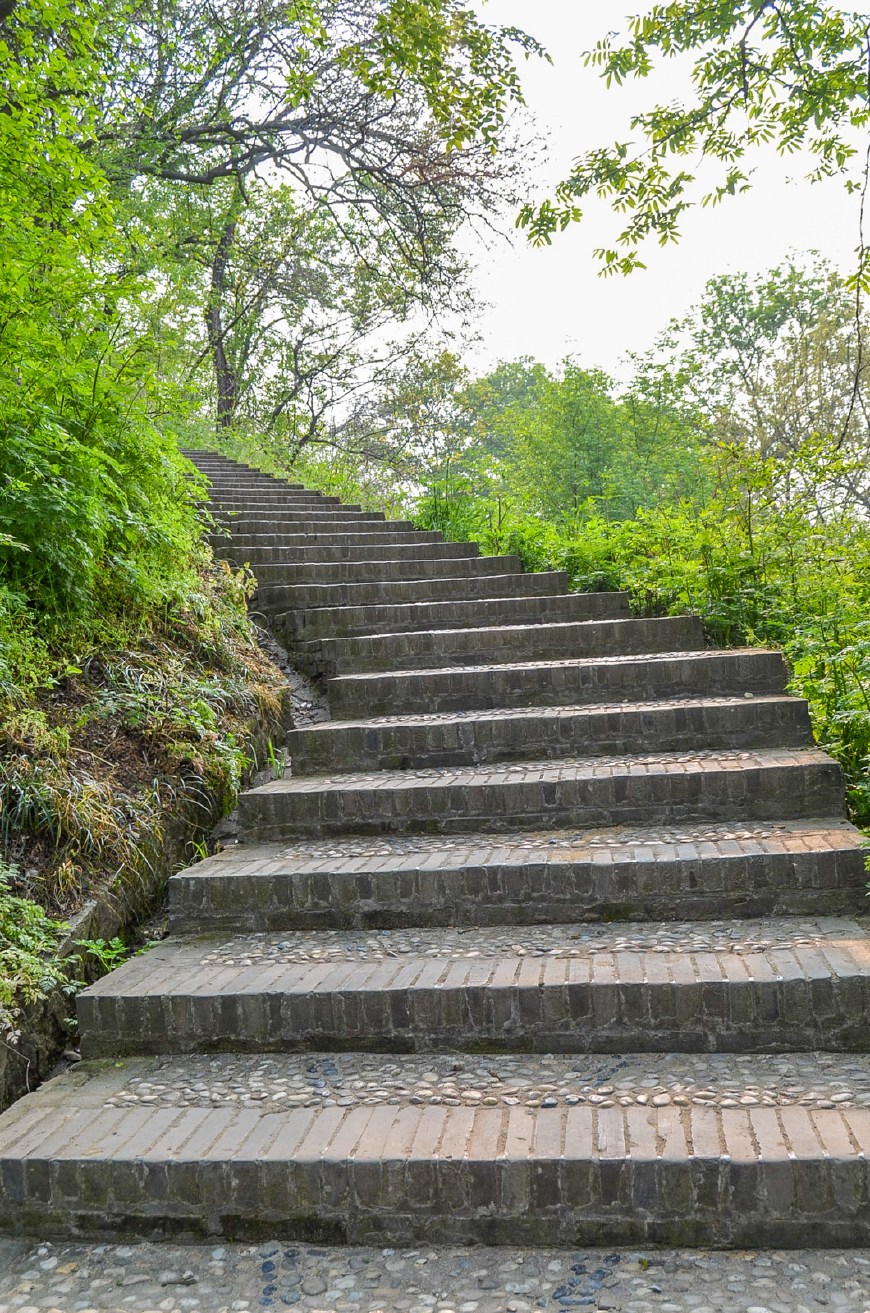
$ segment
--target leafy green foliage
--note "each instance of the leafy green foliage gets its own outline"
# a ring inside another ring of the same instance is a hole
[[[657,66],[680,57],[692,58],[692,95],[685,104],[674,100],[654,105],[631,118],[634,138],[583,151],[553,199],[523,208],[518,221],[536,243],[550,242],[554,233],[582,217],[582,202],[591,195],[603,198],[626,219],[614,245],[596,250],[604,274],[627,273],[643,265],[639,251],[648,239],[665,245],[678,239],[681,219],[689,207],[714,205],[751,187],[748,159],[754,150],[772,143],[782,156],[806,150],[811,158],[810,179],[843,175],[849,188],[860,189],[870,111],[866,94],[870,31],[866,14],[808,0],[783,0],[779,3],[735,0],[701,6],[688,0],[668,0],[631,19],[626,39],[607,36],[585,55],[586,66],[598,70],[609,87],[650,75]],[[701,181],[700,160],[714,163],[718,174],[712,186]],[[868,281],[864,252],[858,280]]]
[[[70,980],[66,964],[57,958],[57,949],[67,929],[66,925],[47,916],[41,907],[30,900],[12,894],[10,886],[17,873],[14,867],[0,863],[0,1040],[13,1046],[19,1035],[21,1010],[47,997],[59,988],[68,991],[74,987]]]

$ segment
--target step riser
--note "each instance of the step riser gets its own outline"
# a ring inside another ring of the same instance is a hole
[[[379,674],[361,679],[333,678],[328,685],[330,711],[333,719],[530,707],[576,705],[626,701],[652,701],[668,697],[735,696],[782,694],[788,680],[781,654],[771,652],[736,654],[712,651],[686,660],[650,657],[649,662],[598,664],[594,662],[554,666],[474,670],[437,670],[422,675],[415,673]]]
[[[411,531],[390,531],[374,526],[363,526],[348,532],[333,533],[329,532],[278,534],[269,533],[242,535],[234,533],[231,538],[216,534],[211,535],[213,540],[235,551],[245,551],[253,549],[271,549],[328,546],[343,547],[377,547],[393,545],[442,544],[441,536],[434,532],[430,533]]]
[[[286,499],[276,500],[263,500],[256,501],[250,500],[236,505],[224,503],[209,503],[207,508],[217,521],[236,522],[237,517],[266,516],[276,519],[280,517],[316,517],[328,515],[338,515],[352,520],[366,515],[359,507],[328,502],[321,499],[290,500]]]
[[[436,868],[341,873],[319,870],[312,872],[228,873],[205,877],[198,868],[173,877],[169,884],[170,923],[173,933],[262,932],[266,931],[515,925],[596,921],[741,919],[777,915],[846,915],[866,910],[866,873],[860,849],[835,851],[728,856],[653,861],[641,854],[636,860],[616,862],[545,861],[533,856],[521,864],[440,865]]]
[[[276,484],[263,485],[242,490],[236,488],[222,487],[211,481],[209,488],[210,501],[215,505],[232,507],[237,506],[242,507],[260,502],[282,501],[293,504],[309,502],[334,506],[343,504],[339,498],[308,489],[293,489],[286,485]]]
[[[383,534],[385,542],[395,533],[410,541],[418,540],[418,535],[410,522],[360,519],[350,517],[337,521],[302,523],[283,525],[272,518],[258,517],[246,523],[233,519],[232,523],[212,533],[211,537],[225,543],[233,542],[241,545],[253,541],[276,545],[323,541],[333,539],[342,542],[358,540],[364,543],[368,541],[378,542]],[[424,534],[419,541],[442,541],[439,537]]]
[[[513,557],[498,558],[445,555],[439,556],[433,554],[418,557],[404,556],[394,558],[356,561],[290,563],[286,561],[274,563],[261,563],[258,568],[258,580],[262,588],[267,591],[276,585],[293,586],[297,583],[316,583],[323,584],[425,579],[442,579],[512,572],[521,573],[520,559]]]
[[[211,471],[208,476],[210,489],[234,497],[241,497],[262,491],[286,493],[299,493],[314,496],[328,495],[320,491],[295,482],[291,482],[269,475],[252,475],[236,478],[229,475],[222,471]]]
[[[226,499],[234,501],[257,500],[264,496],[269,497],[276,495],[288,497],[304,497],[326,499],[334,503],[341,502],[336,498],[325,498],[325,494],[304,487],[271,480],[267,480],[239,485],[219,477],[209,477],[208,490],[211,499],[220,502]]]
[[[373,512],[354,512],[342,507],[332,510],[301,509],[297,511],[290,511],[282,507],[272,512],[260,509],[241,512],[228,511],[215,513],[215,518],[218,523],[232,531],[248,533],[264,529],[269,532],[302,532],[321,528],[330,529],[338,525],[352,531],[356,526],[369,524],[374,527],[391,527],[395,524],[404,528],[403,522],[387,522],[381,514]]]
[[[234,543],[228,544],[227,553],[249,562],[265,578],[268,572],[279,578],[285,568],[307,563],[362,563],[374,562],[381,565],[387,557],[402,563],[406,557],[411,561],[456,559],[467,560],[477,559],[477,549],[465,544],[424,543],[412,542],[407,544],[373,545],[358,544],[350,545],[311,545],[303,547],[239,547]]]
[[[417,631],[435,628],[473,628],[488,625],[551,623],[605,619],[629,618],[628,596],[620,593],[568,593],[562,595],[527,598],[518,597],[481,599],[473,602],[430,603],[424,606],[392,606],[300,611],[290,612],[276,617],[276,625],[293,643],[332,637],[352,637],[367,634]]]
[[[546,978],[539,958],[455,963],[454,979],[470,972],[476,983],[358,990],[352,984],[327,992],[300,983],[311,969],[299,969],[296,990],[246,988],[239,993],[215,980],[214,994],[175,992],[171,998],[82,995],[77,1001],[83,1055],[89,1059],[162,1053],[348,1051],[408,1053],[433,1051],[558,1053],[707,1052],[870,1051],[870,977],[736,981],[708,978],[687,983],[638,980],[639,965],[629,963],[623,979],[608,957],[600,983],[570,980],[570,961],[548,959]],[[498,973],[505,981],[526,962],[529,983],[489,984]],[[450,963],[432,963],[447,975]]]
[[[272,841],[296,835],[505,832],[510,829],[545,829],[555,827],[601,828],[610,826],[677,825],[701,821],[770,820],[818,816],[839,817],[844,813],[844,791],[839,770],[834,762],[785,767],[747,767],[740,770],[715,769],[602,777],[568,778],[551,782],[524,782],[520,770],[508,781],[467,786],[440,781],[434,776],[431,785],[383,788],[348,785],[344,791],[255,791],[240,795],[239,814],[244,836],[248,841]]]
[[[304,649],[310,667],[327,678],[344,674],[471,665],[492,661],[494,650],[504,662],[543,661],[700,650],[704,644],[702,624],[692,616],[649,620],[634,619],[481,629],[422,631],[354,639],[321,640]]]
[[[251,513],[257,511],[262,511],[270,514],[275,511],[308,511],[333,510],[339,508],[352,512],[361,508],[338,503],[337,499],[324,498],[314,495],[284,496],[262,495],[233,501],[225,498],[211,498],[206,506],[215,516]]]
[[[485,599],[493,597],[538,596],[555,592],[564,586],[565,576],[556,572],[550,574],[511,574],[338,584],[305,584],[258,588],[257,607],[273,615],[296,609],[415,603],[431,601]]]
[[[294,776],[358,771],[445,768],[491,762],[543,760],[592,755],[616,756],[654,752],[688,752],[750,748],[810,746],[812,735],[806,702],[796,700],[788,702],[746,702],[726,706],[666,707],[555,715],[543,713],[518,719],[498,718],[421,727],[385,726],[321,727],[290,732],[286,740]]]
[[[661,1150],[648,1143],[656,1127],[645,1109],[629,1109],[624,1123],[586,1114],[552,1126],[550,1158],[542,1149],[530,1160],[520,1117],[509,1128],[478,1113],[469,1118],[452,1158],[428,1159],[422,1152],[409,1162],[385,1147],[383,1153],[331,1154],[325,1137],[322,1157],[290,1160],[281,1155],[258,1156],[243,1147],[235,1158],[154,1152],[136,1160],[128,1153],[113,1159],[29,1159],[25,1177],[14,1160],[0,1163],[4,1183],[0,1227],[7,1234],[59,1239],[131,1237],[262,1242],[279,1236],[286,1241],[399,1247],[424,1244],[588,1247],[634,1245],[809,1249],[867,1245],[870,1202],[870,1163],[844,1159],[834,1147],[849,1137],[839,1113],[820,1120],[834,1151],[793,1161],[764,1161],[750,1151],[754,1133],[778,1135],[773,1120],[737,1115],[721,1129],[719,1121],[691,1116],[696,1148],[691,1154],[676,1118],[662,1120]],[[420,1142],[435,1142],[447,1124],[423,1129],[407,1113],[391,1129],[372,1121],[378,1137],[404,1142],[414,1128]],[[288,1142],[301,1135],[310,1118],[303,1112],[287,1130]],[[473,1130],[478,1146],[490,1146],[490,1156],[465,1148]],[[631,1157],[622,1156],[625,1138],[636,1146]],[[735,1148],[734,1154],[716,1152],[719,1142]],[[500,1137],[508,1143],[507,1152],[498,1152]]]

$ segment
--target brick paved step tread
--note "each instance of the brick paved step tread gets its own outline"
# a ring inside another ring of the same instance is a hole
[[[296,642],[328,637],[347,637],[378,633],[403,632],[426,629],[497,626],[509,621],[516,623],[546,622],[598,618],[628,618],[630,614],[628,595],[620,592],[546,594],[529,597],[491,597],[464,601],[424,602],[356,607],[309,608],[283,613],[276,617],[275,624]]]
[[[299,649],[311,664],[328,677],[340,674],[432,667],[434,657],[441,668],[452,665],[490,664],[494,650],[506,658],[547,660],[555,656],[572,657],[641,654],[704,649],[703,629],[697,617],[678,617],[649,619],[629,617],[532,623],[471,628],[408,631],[350,638],[324,638],[300,645]]]
[[[7,1232],[69,1237],[84,1234],[183,1235],[258,1240],[268,1236],[384,1245],[481,1241],[516,1244],[656,1243],[746,1247],[866,1244],[870,1198],[870,1111],[863,1107],[570,1106],[551,1108],[412,1105],[262,1108],[205,1104],[112,1106],[139,1079],[181,1086],[217,1073],[190,1060],[170,1063],[129,1062],[119,1071],[84,1065],[23,1100],[5,1117],[0,1134],[0,1225]]]
[[[864,850],[860,833],[845,821],[801,821],[744,827],[704,826],[681,830],[550,831],[537,834],[471,835],[453,839],[424,836],[409,839],[390,836],[295,843],[292,847],[236,845],[173,876],[169,883],[169,910],[172,932],[349,928],[519,924],[545,921],[737,918],[792,914],[838,915],[867,909]]]
[[[349,771],[423,769],[522,759],[526,761],[592,754],[610,756],[625,753],[808,746],[813,740],[807,704],[803,699],[783,696],[763,698],[664,699],[660,701],[589,706],[524,709],[386,717],[357,721],[327,722],[288,733],[286,742],[294,776]]]
[[[572,825],[587,827],[675,824],[705,821],[794,819],[809,815],[843,816],[845,807],[842,779],[837,763],[820,750],[706,752],[515,762],[494,765],[283,778],[240,794],[239,815],[243,835],[251,840],[272,840],[294,835],[395,832],[461,833]]]
[[[491,928],[300,932],[168,940],[99,981],[76,999],[85,1057],[161,1052],[259,1052],[333,1048],[393,1052],[450,1049],[473,1052],[769,1051],[870,1050],[870,935],[866,921],[847,918],[769,918],[743,921],[550,925]]]
[[[421,603],[427,601],[465,600],[504,597],[536,596],[555,592],[567,587],[567,578],[563,572],[519,573],[402,580],[371,580],[360,583],[269,585],[259,588],[257,596],[257,608],[276,614],[304,607],[338,607],[359,605]]]
[[[491,661],[477,665],[428,667],[392,672],[370,672],[332,677],[326,685],[333,719],[358,719],[362,713],[369,716],[434,712],[477,711],[511,707],[567,705],[716,694],[725,696],[780,694],[786,689],[787,673],[780,653],[764,649],[697,650],[495,663]]]

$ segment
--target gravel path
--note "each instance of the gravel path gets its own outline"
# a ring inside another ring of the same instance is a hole
[[[34,1245],[0,1240],[0,1313],[122,1313],[243,1313],[248,1309],[297,1307],[300,1313],[524,1313],[582,1308],[638,1313],[816,1313],[820,1310],[870,1313],[870,1250],[712,1253],[697,1251],[587,1251],[332,1249],[267,1243],[259,1246],[97,1245]]]

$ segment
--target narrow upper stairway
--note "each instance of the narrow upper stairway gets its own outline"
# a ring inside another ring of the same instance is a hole
[[[241,796],[242,843],[176,875],[170,883],[171,937],[79,996],[84,1064],[15,1105],[0,1121],[0,1225],[14,1232],[280,1236],[363,1242],[660,1243],[738,1245],[870,1244],[870,956],[861,837],[847,821],[839,767],[813,744],[805,702],[787,695],[782,657],[765,650],[709,650],[696,618],[634,619],[624,593],[570,594],[564,573],[525,574],[515,556],[494,556],[286,483],[212,453],[189,453],[211,482],[216,552],[256,573],[256,605],[305,670],[325,681],[332,720],[290,733],[291,772]]]

